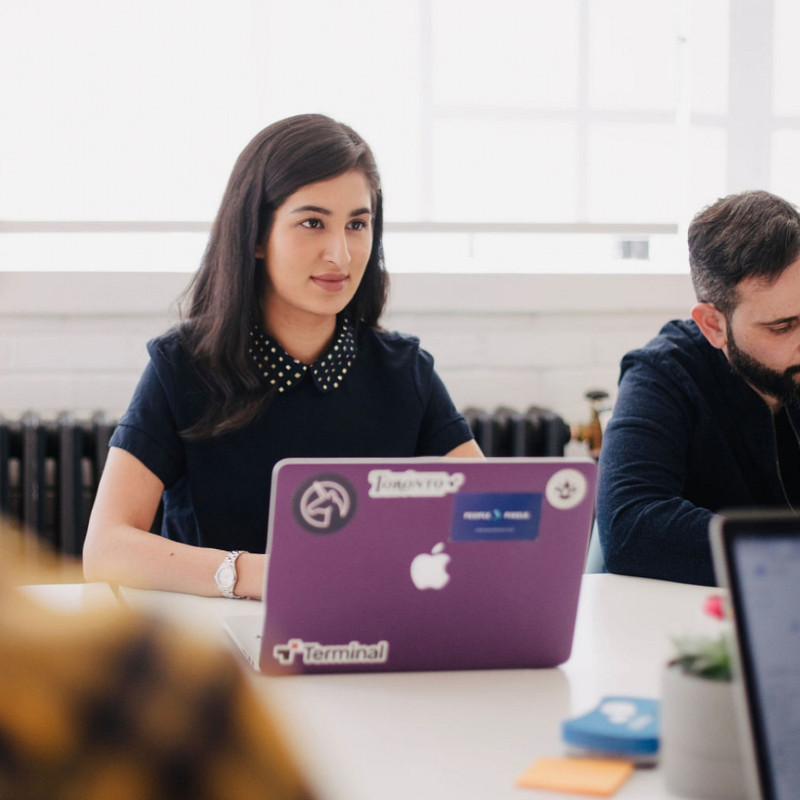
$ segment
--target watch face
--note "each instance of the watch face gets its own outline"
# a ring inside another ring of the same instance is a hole
[[[223,565],[218,570],[215,577],[218,585],[221,589],[231,589],[235,582],[237,574],[233,565]]]

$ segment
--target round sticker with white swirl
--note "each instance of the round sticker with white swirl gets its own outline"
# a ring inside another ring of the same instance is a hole
[[[574,469],[568,468],[557,471],[548,481],[545,492],[546,500],[556,509],[564,510],[573,508],[580,504],[586,495],[587,489],[587,482],[582,473]]]
[[[356,493],[349,481],[337,474],[320,474],[306,480],[296,493],[294,499],[294,515],[297,522],[308,531],[314,533],[332,533],[341,529],[349,522],[356,510]]]

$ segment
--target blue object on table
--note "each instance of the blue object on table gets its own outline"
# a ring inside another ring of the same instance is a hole
[[[659,746],[660,704],[658,700],[645,698],[618,696],[610,696],[602,699],[596,708],[584,715],[563,721],[562,736],[564,741],[571,746],[604,754],[627,757],[641,757],[656,756]]]

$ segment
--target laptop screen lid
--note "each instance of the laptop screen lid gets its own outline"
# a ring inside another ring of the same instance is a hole
[[[734,668],[743,756],[750,784],[748,790],[751,797],[763,800],[788,800],[800,797],[800,629],[800,517],[786,512],[751,511],[722,513],[711,520],[711,537],[714,562],[719,584],[728,588],[735,633]]]
[[[596,467],[591,459],[536,458],[468,459],[288,459],[277,464],[273,477],[268,548],[269,560],[264,593],[266,609],[260,657],[261,670],[272,673],[552,667],[566,660],[570,653],[582,573],[593,515]]]

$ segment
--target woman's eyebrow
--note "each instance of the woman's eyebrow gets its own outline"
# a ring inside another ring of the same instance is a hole
[[[311,205],[306,205],[293,209],[290,213],[294,214],[301,213],[315,213],[327,216],[331,216],[333,212],[329,209],[322,207]],[[368,215],[372,214],[370,207],[364,207],[350,212],[349,216],[353,217],[367,214]]]
[[[305,205],[293,209],[290,213],[296,214],[297,213],[306,213],[311,212],[330,216],[333,213],[328,209],[322,207],[311,205]]]

